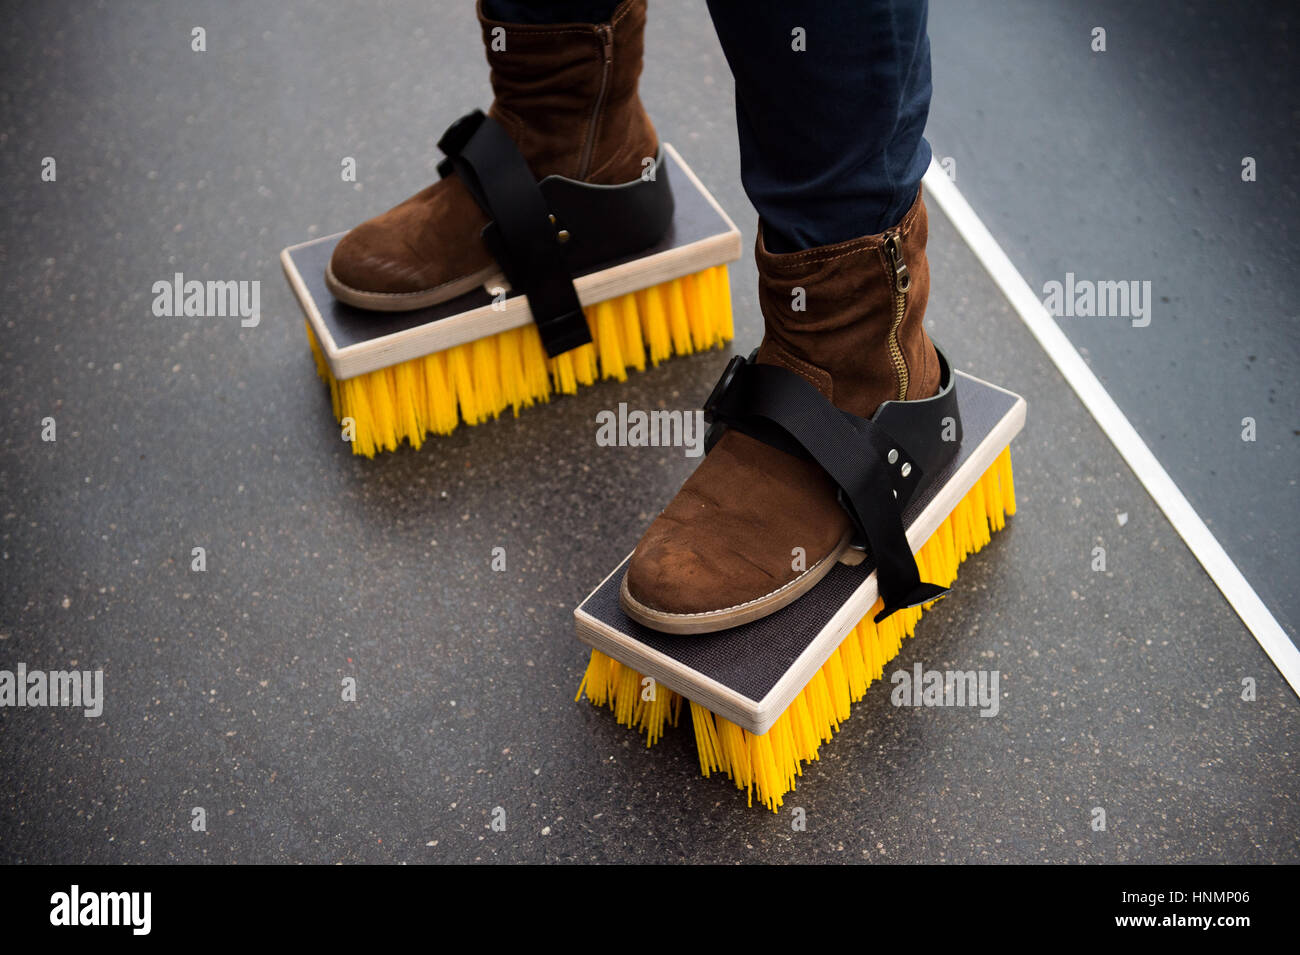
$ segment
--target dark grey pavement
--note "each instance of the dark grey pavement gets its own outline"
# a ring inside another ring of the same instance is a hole
[[[692,408],[706,396],[724,359],[719,352],[682,360],[424,446],[364,461],[340,441],[275,256],[284,245],[351,225],[419,188],[433,175],[434,140],[448,120],[489,95],[467,3],[114,5],[112,13],[60,2],[20,9],[4,39],[0,167],[4,180],[0,573],[0,667],[104,669],[107,702],[98,720],[57,709],[0,709],[0,862],[405,861],[1300,861],[1298,702],[939,212],[932,209],[933,331],[961,367],[1026,395],[1029,424],[1014,448],[1021,513],[963,573],[890,668],[998,669],[1004,698],[993,719],[970,710],[893,708],[886,684],[874,687],[785,804],[807,811],[807,831],[745,802],[725,780],[699,779],[687,724],[649,751],[606,712],[572,700],[587,655],[572,635],[571,609],[623,555],[694,464],[678,450],[597,448],[594,415],[612,406]],[[663,137],[676,145],[753,241],[753,217],[739,187],[728,74],[700,4],[658,4],[652,14],[644,92]],[[242,330],[235,319],[153,317],[150,286],[173,275],[261,281],[262,323]],[[739,351],[760,335],[749,260],[733,269]],[[341,157],[357,157],[361,188],[339,181]],[[190,52],[191,27],[207,26],[208,53]],[[207,573],[189,570],[191,547],[206,547]],[[57,182],[39,180],[45,155],[57,157]],[[40,441],[44,416],[57,418],[57,442]],[[491,548],[506,548],[507,572],[490,570]],[[340,700],[343,678],[357,679],[358,702]],[[190,830],[192,808],[206,809],[207,833]],[[1106,547],[1107,572],[1091,571],[1094,546]],[[488,828],[494,807],[506,810],[506,832]],[[1244,678],[1256,681],[1257,699],[1242,700]]]
[[[1300,630],[1298,515],[1300,511],[1300,309],[1300,51],[1297,47],[1300,7],[1278,0],[1248,4],[1106,1],[1044,3],[1027,0],[932,0],[931,25],[935,94],[927,133],[937,155],[954,160],[957,185],[1035,291],[1072,273],[1081,281],[1149,281],[1152,303],[1145,328],[1122,318],[1061,317],[1058,323],[1294,642]],[[1093,29],[1105,29],[1106,51],[1093,51]],[[1255,441],[1243,441],[1245,418],[1254,419]],[[1243,181],[1244,159],[1253,160],[1253,181]]]

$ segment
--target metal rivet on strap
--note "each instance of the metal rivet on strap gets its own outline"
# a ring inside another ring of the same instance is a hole
[[[893,464],[897,462],[898,458],[898,451],[895,449],[891,449],[888,454],[887,458],[889,464]]]
[[[912,469],[910,463],[905,462],[902,466],[900,470],[901,475],[905,478],[910,474]]]
[[[567,230],[562,229],[557,232],[556,236],[558,243],[565,243],[572,237]],[[551,225],[556,225],[557,221],[554,214],[548,214],[548,219]]]

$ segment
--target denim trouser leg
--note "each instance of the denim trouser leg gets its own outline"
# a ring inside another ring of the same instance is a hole
[[[869,0],[793,3],[776,0],[709,0],[708,5],[722,46],[734,76],[742,179],[746,192],[759,213],[770,252],[796,251],[881,232],[898,222],[911,205],[930,159],[930,147],[923,137],[931,92],[926,0]]]
[[[769,251],[789,252],[881,232],[898,222],[913,202],[931,153],[923,136],[931,93],[930,56],[927,33],[927,0],[805,0],[708,0],[708,8],[734,78],[742,182],[762,221]],[[488,14],[508,22],[602,22],[618,4],[609,0],[556,0],[534,4],[521,0],[485,0]]]

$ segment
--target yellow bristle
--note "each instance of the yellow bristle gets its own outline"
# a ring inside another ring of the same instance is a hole
[[[512,329],[498,335],[499,377],[503,405],[510,406],[513,415],[517,417],[522,408],[531,406],[533,400],[527,389],[527,380],[523,367],[522,335],[520,329]]]
[[[643,336],[646,342],[650,361],[655,365],[669,357],[672,352],[672,341],[662,287],[657,286],[635,293],[642,324]]]
[[[479,424],[511,408],[514,413],[548,399],[553,392],[572,393],[601,379],[625,380],[629,368],[640,371],[674,354],[687,354],[730,341],[733,327],[727,266],[718,266],[584,308],[593,342],[552,359],[546,356],[537,328],[532,323],[349,379],[335,379],[310,323],[305,327],[316,373],[329,385],[332,412],[340,422],[349,417],[355,422],[354,452],[367,456],[397,447],[405,440],[418,448],[428,433],[448,434],[461,423]]]
[[[576,393],[577,383],[574,365],[574,352],[567,352],[548,360],[552,380],[556,391],[563,394],[571,394]]]
[[[389,423],[391,409],[387,389],[384,385],[384,374],[382,370],[362,376],[356,394],[359,399],[358,406],[369,409],[370,417],[368,429],[371,443],[378,450],[387,450],[386,437],[392,433]],[[364,428],[358,420],[357,425],[358,433]]]
[[[637,727],[639,731],[645,733],[647,747],[653,745],[662,735],[665,722],[672,722],[672,694],[666,689],[655,685],[652,699],[648,700],[642,699]]]
[[[322,353],[318,342],[309,321],[304,321],[309,343],[309,347],[312,355],[318,376],[324,380],[328,380],[329,376],[328,366]]]
[[[425,364],[422,360],[403,363],[398,369],[398,380],[402,381],[401,367],[409,367],[410,377],[406,379],[407,385],[412,389],[412,400],[421,430],[428,434],[433,428],[430,418],[428,402],[428,391],[425,381]],[[411,440],[409,433],[406,437]]]
[[[626,365],[638,371],[644,370],[646,363],[646,356],[641,327],[635,296],[628,294],[619,297],[612,302],[617,316],[617,323],[620,334],[621,354]]]
[[[532,324],[520,327],[521,345],[521,359],[523,363],[528,393],[534,401],[548,402],[551,391],[551,379],[546,355],[537,327]]]
[[[458,418],[456,395],[448,374],[447,355],[444,351],[426,356],[422,360],[427,398],[427,405],[431,429],[439,434],[448,434],[455,428]]]
[[[477,424],[483,420],[476,397],[472,372],[472,346],[461,344],[448,350],[448,374],[452,389],[456,395],[461,418],[468,423]]]
[[[587,669],[575,697],[575,703],[585,694],[592,703],[598,706],[604,705],[608,698],[608,691],[607,676],[612,659],[599,651],[593,650],[591,654]]]
[[[640,675],[629,667],[621,667],[618,677],[618,683],[613,692],[612,696],[615,706],[615,716],[619,723],[630,727],[635,726],[633,716],[639,699],[640,685]]]
[[[719,266],[707,271],[712,288],[712,292],[709,305],[711,313],[722,316],[722,320],[719,325],[719,333],[722,341],[730,341],[734,336],[732,306],[731,302],[729,278],[726,266]]]
[[[1006,516],[1014,516],[1016,512],[1016,501],[1009,446],[1002,451],[997,463],[998,467],[997,487],[1000,504],[990,505],[1000,507]]]
[[[817,760],[821,744],[829,742],[849,713],[850,704],[861,701],[871,683],[883,678],[884,668],[901,650],[903,638],[911,636],[921,615],[920,607],[897,612],[877,626],[872,619],[884,604],[879,600],[849,633],[765,735],[752,734],[694,701],[688,701],[702,776],[724,771],[752,805],[755,799],[775,813],[802,773],[802,765]],[[1016,513],[1010,453],[1006,448],[916,554],[918,565],[925,568],[923,579],[950,584],[956,577],[958,563],[990,541],[989,531],[1004,526],[1006,516]],[[620,724],[645,732],[648,746],[661,736],[663,725],[637,710],[642,675],[594,649],[576,699],[585,694],[592,703],[613,708]],[[680,696],[659,686],[659,692],[680,707]],[[602,679],[611,668],[619,668],[618,683]]]
[[[605,379],[613,378],[620,381],[626,380],[627,376],[623,354],[622,341],[617,314],[613,302],[607,301],[599,303],[588,311],[594,312],[594,341],[598,351],[601,374]]]
[[[691,701],[692,723],[695,735],[702,775],[708,778],[712,772],[723,771],[721,748],[709,711]]]
[[[371,407],[376,413],[374,430],[377,444],[387,450],[394,450],[399,443],[398,414],[396,391],[395,370],[390,367],[371,373],[369,382]]]
[[[497,416],[503,407],[502,391],[499,379],[499,361],[496,336],[489,336],[470,342],[475,401],[483,420]]]
[[[422,381],[416,381],[421,364],[414,362],[403,362],[393,368],[393,383],[396,406],[395,424],[398,434],[410,437],[413,447],[419,448],[427,431],[423,417],[422,405],[425,389]]]
[[[716,323],[708,318],[708,301],[702,285],[702,275],[687,275],[678,280],[682,284],[683,297],[686,304],[686,313],[693,347],[697,352],[711,347],[718,343]]]
[[[983,481],[977,481],[971,491],[973,499],[970,503],[970,512],[969,519],[971,523],[973,538],[975,542],[975,550],[980,549],[990,541],[990,531],[987,516],[987,507],[985,503],[985,486]]]
[[[329,385],[331,406],[336,421],[341,421],[344,416],[342,408],[339,382],[330,374],[328,365],[320,348],[319,343],[311,327],[310,322],[305,322],[309,345],[318,376]]]
[[[329,383],[332,410],[335,417],[336,421],[341,421],[344,416],[342,410],[342,400],[340,392],[340,383],[331,377]]]
[[[677,279],[663,285],[664,301],[673,348],[680,354],[690,354],[693,350],[691,338],[688,306],[685,298],[682,280]]]
[[[740,788],[751,788],[750,764],[748,748],[745,744],[744,731],[733,723],[721,717],[711,714],[723,753],[725,769],[729,777],[734,779]]]
[[[854,700],[860,699],[871,681],[863,654],[860,638],[856,628],[852,631],[839,647],[849,687],[850,697]]]
[[[370,419],[368,428],[371,441],[377,450],[386,450],[385,437],[392,432],[387,422],[391,411],[387,390],[383,385],[384,371],[380,370],[360,377],[360,381],[357,396],[360,400],[359,405],[369,409]],[[363,427],[358,423],[358,432]]]
[[[599,366],[596,348],[593,340],[591,344],[584,345],[572,351],[575,376],[579,386],[590,385],[599,379]]]
[[[354,453],[358,450],[358,443],[356,434],[355,417],[353,410],[355,402],[355,389],[360,383],[359,379],[339,381],[340,401],[340,413],[336,420],[344,426],[343,436],[346,441],[347,429],[348,422],[352,422],[353,436],[352,440]],[[373,447],[370,453],[373,454]]]
[[[786,758],[794,762],[797,776],[802,772],[799,754],[805,752],[816,752],[818,739],[806,701],[802,696],[797,697],[777,721],[787,738]]]
[[[371,417],[365,395],[365,376],[341,381],[341,406],[342,414],[339,420],[345,424],[351,423],[354,430],[353,450],[371,457],[376,451],[368,423]],[[358,424],[358,420],[368,422],[365,428]]]

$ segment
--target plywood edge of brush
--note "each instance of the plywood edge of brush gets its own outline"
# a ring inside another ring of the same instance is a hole
[[[515,296],[498,303],[490,303],[410,329],[342,348],[337,346],[291,255],[297,249],[330,236],[290,246],[281,253],[282,266],[317,339],[333,376],[340,381],[526,325],[533,320],[525,296]],[[663,145],[693,188],[703,196],[725,225],[725,230],[699,240],[575,278],[574,285],[581,303],[588,306],[738,260],[743,252],[739,229],[670,143]]]
[[[280,254],[280,260],[283,271],[321,349],[337,351],[337,347],[315,304],[314,300],[304,281],[293,257],[293,252],[323,239],[313,239],[286,247]],[[322,237],[327,240],[333,236]]]
[[[628,636],[583,610],[584,600],[574,612],[576,635],[581,642],[654,679],[657,684],[696,702],[704,703],[714,712],[743,726],[743,714],[753,707],[753,701],[724,685]],[[626,557],[591,593],[597,592],[614,574],[620,573],[626,563]]]
[[[832,617],[762,700],[757,701],[740,694],[588,614],[580,605],[575,611],[575,627],[580,640],[753,733],[766,733],[858,622],[869,613],[879,595],[874,571]],[[913,551],[919,550],[1023,427],[1028,406],[1022,396],[959,371],[964,378],[1016,398],[1012,405],[908,528],[907,536]],[[622,569],[624,561],[605,580]],[[592,593],[604,586],[604,580]]]

